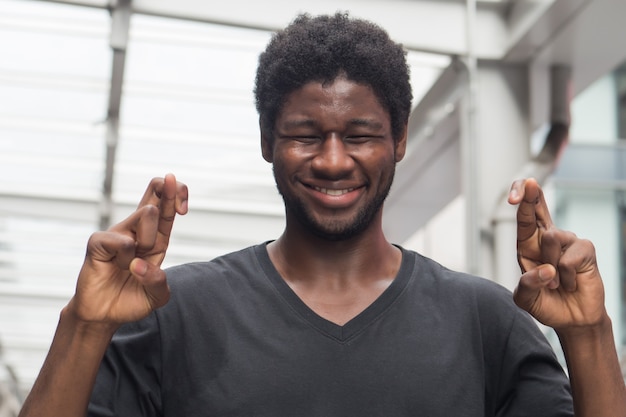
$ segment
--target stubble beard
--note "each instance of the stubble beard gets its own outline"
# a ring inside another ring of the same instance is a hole
[[[395,169],[391,169],[391,171],[380,187],[376,195],[363,206],[358,211],[352,218],[344,221],[334,219],[330,219],[324,222],[318,221],[315,217],[312,212],[300,198],[288,192],[278,179],[278,175],[276,171],[276,164],[273,168],[277,188],[283,199],[287,215],[292,215],[302,226],[305,230],[322,239],[332,241],[344,241],[359,235],[368,228],[382,207],[389,193],[393,181]]]

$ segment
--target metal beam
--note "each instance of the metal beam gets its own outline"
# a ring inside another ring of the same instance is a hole
[[[504,52],[502,59],[508,62],[526,62],[532,59],[537,53],[554,39],[578,14],[583,12],[585,7],[593,0],[549,0],[551,1],[528,2],[513,2],[508,17],[509,36],[507,48]]]
[[[111,223],[113,183],[115,166],[115,160],[119,136],[119,121],[125,65],[131,14],[131,0],[119,0],[112,8],[110,43],[113,54],[111,81],[106,122],[106,159],[100,211],[100,229],[107,229]]]
[[[250,0],[231,0],[227,2],[219,2],[212,0],[133,0],[132,9],[135,13],[203,22],[268,31],[274,31],[284,27],[299,13],[306,12],[313,14],[332,13],[339,11],[349,11],[351,15],[364,18],[375,22],[385,27],[393,38],[411,50],[449,55],[463,55],[466,51],[465,36],[466,32],[465,5],[463,1],[443,1],[439,0],[423,1],[390,0],[382,1],[345,0],[268,0],[264,1]],[[502,56],[508,35],[506,22],[502,11],[507,2],[478,1],[480,8],[477,13],[477,56],[483,59],[497,59]],[[107,2],[100,0],[45,0],[91,7],[109,7]]]

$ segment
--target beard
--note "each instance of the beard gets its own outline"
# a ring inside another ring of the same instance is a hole
[[[334,241],[344,241],[359,235],[368,228],[378,213],[382,208],[383,204],[389,193],[393,180],[395,167],[391,169],[389,174],[382,177],[376,194],[362,205],[353,216],[348,219],[333,218],[318,220],[310,208],[304,201],[294,194],[288,191],[288,187],[282,184],[279,178],[287,178],[279,172],[281,168],[274,165],[273,169],[277,188],[283,199],[287,214],[292,216],[302,225],[304,229],[325,240]]]

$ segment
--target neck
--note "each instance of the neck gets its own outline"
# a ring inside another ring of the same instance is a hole
[[[268,250],[273,263],[286,281],[291,284],[298,283],[310,285],[326,285],[348,287],[354,284],[361,284],[379,280],[389,281],[393,279],[399,267],[401,256],[399,249],[389,243],[383,234],[380,219],[372,224],[369,228],[358,235],[345,240],[338,241],[328,240],[304,231],[297,227],[290,227],[289,223],[283,234],[280,238],[268,246]]]
[[[389,243],[385,238],[380,225],[376,225],[357,236],[341,241],[331,241],[288,227],[280,238],[268,246],[269,255],[276,268],[286,282],[307,306],[320,316],[338,325],[343,325],[356,316],[374,302],[392,282],[399,270],[402,257],[400,250]]]

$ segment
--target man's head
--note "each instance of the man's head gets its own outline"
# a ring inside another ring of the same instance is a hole
[[[300,14],[291,25],[275,34],[264,52],[260,56],[255,85],[256,106],[260,116],[261,127],[266,137],[271,137],[275,121],[287,95],[311,81],[330,82],[341,74],[358,83],[370,86],[390,116],[393,135],[396,140],[403,135],[410,111],[412,95],[409,80],[409,72],[402,46],[392,41],[383,29],[370,22],[351,18],[344,14],[337,13],[331,16],[312,17]]]

